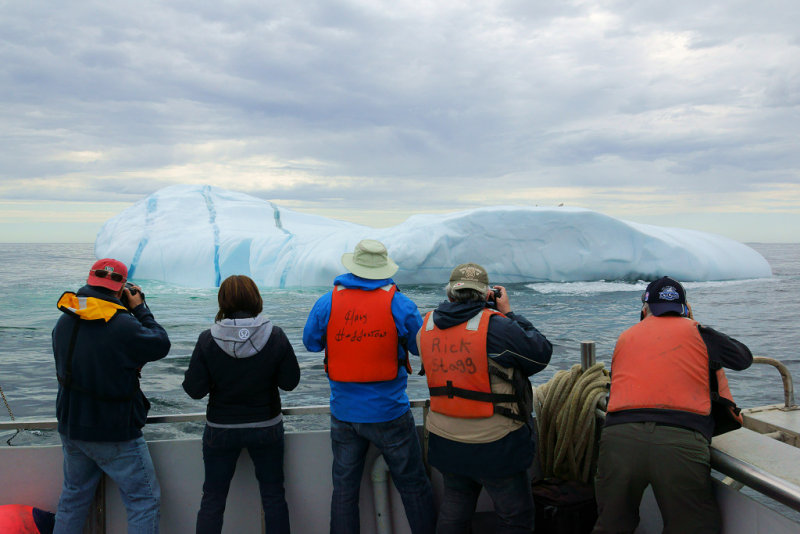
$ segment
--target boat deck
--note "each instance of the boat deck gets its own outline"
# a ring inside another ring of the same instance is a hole
[[[332,455],[328,431],[286,433],[286,493],[293,533],[314,534],[328,531]],[[756,474],[754,486],[763,483],[778,501],[793,491],[800,492],[800,449],[749,429],[741,429],[713,439],[712,450],[714,468],[726,474],[740,473],[728,465],[743,466]],[[201,495],[203,472],[201,443],[198,439],[151,441],[149,446],[162,488],[162,531],[166,534],[192,532]],[[0,447],[0,504],[25,503],[55,512],[61,485],[62,459],[60,446]],[[724,534],[798,534],[800,525],[720,481],[716,481],[715,486],[723,514]],[[257,485],[248,454],[243,450],[231,487],[225,518],[224,533],[263,532],[263,521]],[[92,514],[93,521],[86,530],[87,534],[116,533],[125,531],[125,511],[114,482],[105,479]],[[361,486],[361,531],[366,534],[379,532],[375,512],[371,474],[373,463],[379,457],[376,449],[370,449]],[[747,413],[752,425],[778,420],[789,435],[800,426],[800,410],[781,411],[780,407],[768,407]],[[394,534],[410,533],[400,497],[391,483],[386,483],[389,502],[388,522]],[[648,492],[642,504],[642,522],[636,534],[661,533],[661,520],[652,493]],[[482,494],[477,510],[475,534],[492,532],[491,501]],[[442,492],[441,475],[432,468],[435,504],[440,502]],[[153,422],[169,422],[172,417],[155,417]],[[202,418],[202,413],[179,418]],[[298,413],[308,413],[309,409],[297,409]],[[40,428],[48,422],[35,425]]]

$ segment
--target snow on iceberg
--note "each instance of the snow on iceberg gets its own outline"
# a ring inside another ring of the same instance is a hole
[[[483,208],[442,215],[415,215],[395,227],[379,229],[289,210],[250,195],[202,185],[176,185],[157,191],[105,223],[95,242],[96,257],[114,257],[130,265],[130,278],[159,280],[189,287],[213,287],[230,274],[248,274],[262,287],[326,286],[344,270],[339,259],[365,237],[381,240],[400,269],[394,278],[398,283],[445,284],[454,265],[470,261],[486,267],[493,282],[502,283],[546,281],[647,280],[666,274],[685,281],[724,280],[769,277],[772,271],[766,260],[754,250],[728,238],[702,232],[625,222],[590,210],[577,208],[501,207]]]

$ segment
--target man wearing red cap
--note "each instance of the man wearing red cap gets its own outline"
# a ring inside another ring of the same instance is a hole
[[[81,534],[99,480],[104,472],[118,484],[127,512],[129,533],[157,533],[159,529],[160,489],[149,453],[141,432],[150,405],[139,385],[140,370],[145,363],[166,357],[170,347],[167,332],[155,321],[138,286],[126,287],[127,267],[115,259],[100,259],[91,267],[86,285],[76,293],[65,292],[58,301],[58,308],[63,312],[52,333],[54,354],[59,385],[57,400],[58,429],[62,442],[64,461],[64,482],[56,516],[55,534]]]

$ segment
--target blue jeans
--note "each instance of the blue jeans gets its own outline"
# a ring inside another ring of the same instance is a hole
[[[444,483],[444,494],[439,513],[437,528],[437,534],[464,534],[469,533],[472,518],[481,489],[485,488],[494,505],[495,512],[499,520],[494,532],[508,534],[530,534],[534,526],[535,511],[528,472],[523,471],[509,478],[473,478],[451,473],[443,473]]]
[[[331,534],[356,534],[360,533],[359,493],[364,466],[369,445],[373,443],[383,455],[395,486],[401,496],[412,534],[433,534],[435,529],[435,515],[431,485],[423,466],[421,451],[412,414],[408,412],[394,420],[377,423],[352,423],[341,421],[331,414],[331,436],[333,456],[332,478],[333,484],[330,530]]]
[[[290,530],[288,507],[285,499],[283,466],[284,454],[284,430],[283,421],[273,426],[256,428],[222,428],[206,426],[203,437],[203,455],[205,474],[201,504],[197,519],[196,534],[221,533],[227,497],[238,459],[242,449],[246,447],[253,462],[258,482],[265,519],[266,533],[288,534]]]
[[[92,442],[71,440],[62,434],[64,483],[57,510],[54,534],[81,534],[99,480],[104,472],[118,485],[122,499],[127,511],[128,534],[157,534],[159,530],[160,508],[160,488],[146,443],[142,437],[125,442]]]

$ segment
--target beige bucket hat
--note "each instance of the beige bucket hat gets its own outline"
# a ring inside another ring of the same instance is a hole
[[[381,242],[371,239],[364,239],[357,244],[353,253],[347,253],[343,254],[341,260],[343,265],[353,274],[363,278],[376,280],[389,278],[397,272],[399,266],[388,257],[388,253],[386,248]]]

